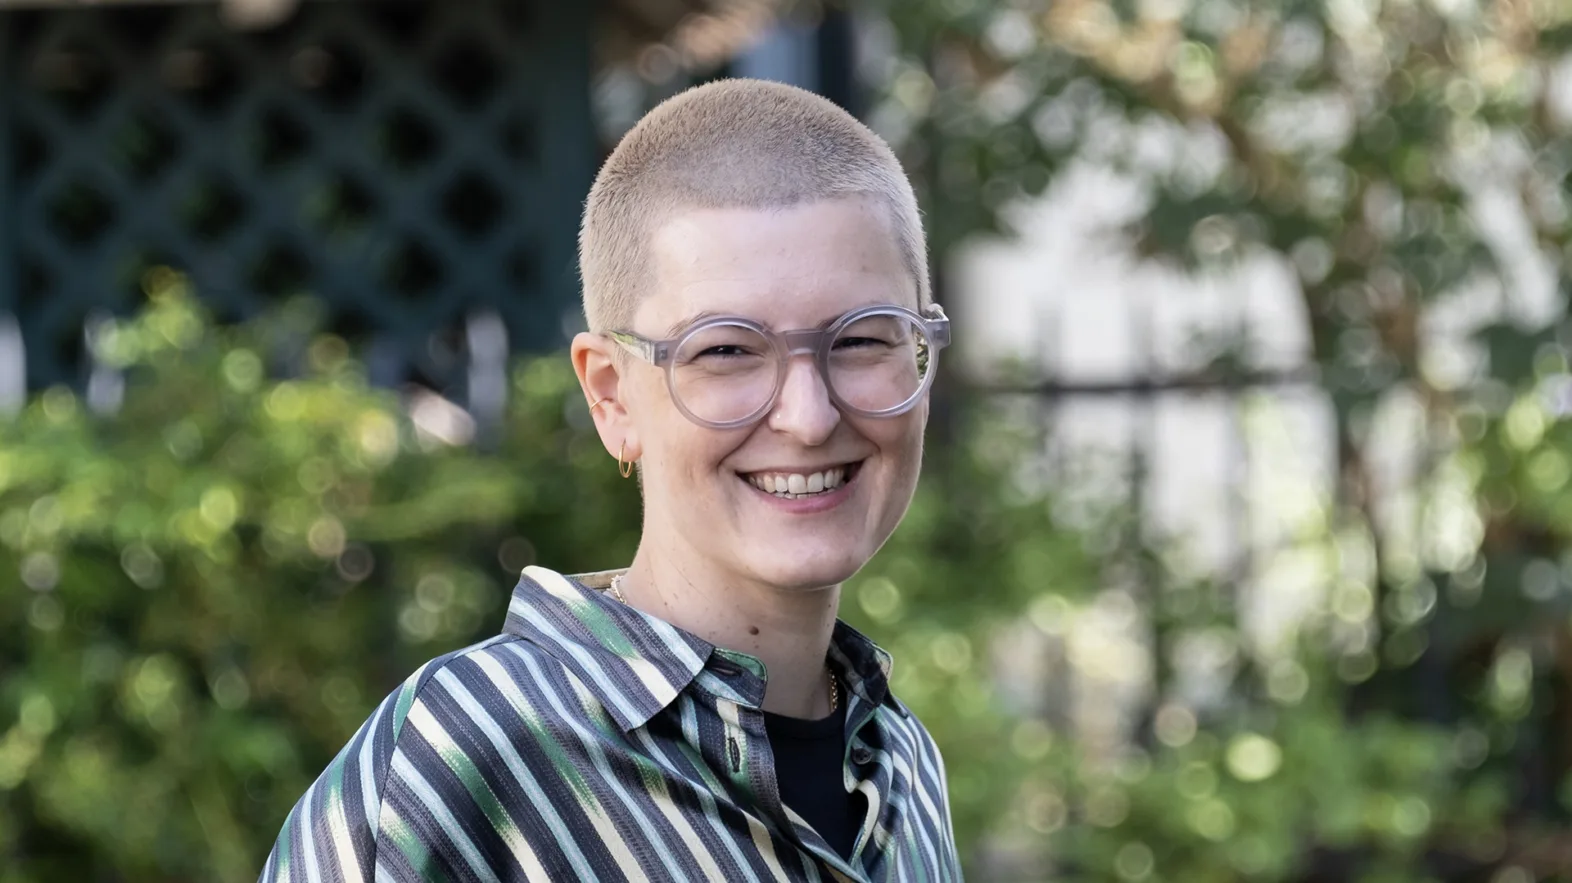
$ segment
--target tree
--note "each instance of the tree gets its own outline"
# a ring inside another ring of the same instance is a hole
[[[1563,837],[1572,755],[1572,627],[1568,621],[1568,463],[1566,321],[1569,168],[1572,163],[1564,70],[1572,35],[1572,8],[1552,2],[1173,2],[977,0],[883,4],[895,45],[876,119],[897,138],[924,192],[937,253],[978,232],[1004,230],[1006,206],[1041,193],[1066,164],[1091,157],[1143,183],[1150,201],[1141,223],[1115,234],[1137,255],[1206,273],[1261,259],[1293,269],[1322,392],[1336,414],[1337,483],[1322,541],[1329,553],[1351,538],[1373,554],[1340,590],[1362,597],[1351,620],[1328,616],[1303,628],[1299,661],[1265,660],[1236,689],[1242,703],[1181,741],[1153,714],[1134,768],[1102,776],[1071,765],[1036,797],[1071,824],[1052,850],[1067,875],[1089,879],[1464,880],[1490,869],[1533,880],[1572,868],[1572,844]],[[1405,403],[1417,404],[1412,517],[1383,519],[1371,471],[1372,415]],[[1530,250],[1506,260],[1481,207],[1488,200],[1533,231]],[[1489,320],[1462,341],[1438,330],[1442,308],[1461,299],[1484,304]],[[1213,373],[1238,375],[1250,341],[1224,341],[1213,354]],[[1530,272],[1539,263],[1555,278],[1553,310],[1532,310]],[[1138,160],[1130,135],[1157,132],[1171,148],[1165,161]],[[1273,677],[1301,664],[1311,685],[1289,703]]]
[[[0,573],[17,575],[0,601],[0,882],[98,879],[145,881],[254,879],[289,809],[389,690],[431,657],[498,634],[518,569],[537,561],[565,573],[596,571],[631,561],[639,527],[637,484],[622,480],[596,436],[564,353],[525,359],[514,366],[498,449],[479,451],[430,414],[457,407],[371,388],[345,340],[317,332],[310,304],[295,304],[271,319],[236,327],[214,326],[176,273],[159,269],[145,279],[151,306],[133,320],[104,326],[93,341],[100,360],[127,373],[125,400],[114,414],[94,414],[63,387],[46,391],[0,428]],[[1012,772],[1010,755],[963,750],[1010,740],[1017,722],[999,711],[984,669],[985,638],[1036,590],[1030,574],[1046,555],[1071,584],[1088,579],[1076,535],[1057,529],[1041,499],[1008,489],[1014,439],[994,433],[948,457],[955,494],[926,482],[897,535],[846,592],[843,613],[896,655],[895,688],[953,755],[951,790],[957,830],[976,842]],[[267,368],[305,358],[287,378]]]

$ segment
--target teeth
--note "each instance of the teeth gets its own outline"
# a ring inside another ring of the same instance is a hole
[[[845,483],[845,467],[837,467],[810,474],[790,473],[758,473],[748,476],[748,480],[760,489],[784,498],[793,499],[836,489]]]

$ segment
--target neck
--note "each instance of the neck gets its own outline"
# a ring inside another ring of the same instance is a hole
[[[715,646],[752,655],[764,663],[768,677],[763,707],[767,712],[814,720],[830,714],[829,684],[825,662],[841,595],[839,585],[815,589],[783,589],[723,572],[703,564],[679,563],[641,547],[620,587],[626,603],[701,638]]]

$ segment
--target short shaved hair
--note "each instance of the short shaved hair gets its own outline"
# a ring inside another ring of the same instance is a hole
[[[758,80],[728,79],[690,88],[655,107],[623,138],[598,173],[587,200],[578,241],[584,313],[591,331],[626,330],[646,290],[652,230],[671,216],[686,209],[739,208],[785,208],[829,199],[866,197],[886,206],[900,257],[914,280],[919,307],[930,303],[931,292],[924,231],[913,189],[892,149],[878,136],[833,102],[798,87]]]

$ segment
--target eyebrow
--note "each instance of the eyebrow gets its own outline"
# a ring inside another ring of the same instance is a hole
[[[701,321],[722,315],[714,311],[706,310],[679,320],[667,329],[664,336],[668,339],[674,338],[684,330]]]

